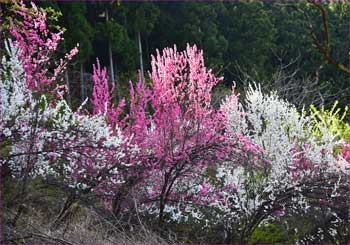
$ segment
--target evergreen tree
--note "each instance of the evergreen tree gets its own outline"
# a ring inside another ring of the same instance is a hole
[[[59,5],[64,17],[62,25],[67,29],[64,35],[65,39],[65,49],[69,50],[73,47],[79,44],[79,52],[77,56],[77,60],[80,67],[81,97],[82,101],[86,98],[87,94],[87,90],[85,81],[84,76],[84,63],[90,58],[93,53],[93,48],[92,43],[94,35],[94,31],[91,25],[88,21],[86,17],[87,10],[86,3],[63,3]],[[66,74],[66,80],[69,85],[68,71]]]
[[[269,57],[271,50],[275,47],[276,29],[273,22],[273,17],[270,10],[261,2],[247,3],[239,2],[241,3],[226,3],[226,11],[223,12],[220,17],[220,22],[221,32],[225,34],[229,44],[225,57],[225,61],[228,62],[237,63],[248,70],[254,70],[261,75],[260,79],[267,77],[268,73],[271,72],[272,68],[269,62]]]
[[[153,30],[156,22],[160,13],[158,7],[154,3],[146,2],[142,4],[134,4],[132,3],[125,5],[127,12],[127,19],[128,29],[137,37],[137,41],[139,57],[140,71],[142,81],[144,78],[144,68],[143,61],[144,59],[142,49],[142,40],[147,40],[150,34]],[[150,56],[149,50],[147,50],[147,56]]]

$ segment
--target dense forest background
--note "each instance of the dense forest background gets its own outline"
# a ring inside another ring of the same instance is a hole
[[[52,0],[48,3],[39,2],[40,6],[52,9],[52,26],[59,26],[64,30],[65,42],[62,52],[69,50],[79,43],[79,54],[65,76],[70,82],[72,98],[84,98],[91,92],[92,86],[91,79],[92,65],[99,56],[101,64],[107,67],[110,79],[117,83],[117,96],[124,96],[130,77],[134,82],[138,77],[138,70],[147,75],[150,65],[151,55],[156,54],[156,50],[175,45],[181,50],[187,43],[196,44],[204,51],[207,66],[213,69],[217,75],[223,75],[226,83],[218,90],[222,92],[231,87],[234,80],[239,91],[248,80],[258,81],[270,89],[278,90],[287,99],[301,106],[305,104],[322,104],[331,105],[335,99],[340,100],[340,105],[346,105],[350,99],[349,82],[349,75],[328,62],[311,37],[314,33],[321,45],[327,45],[327,37],[320,9],[308,2],[292,3],[243,2],[238,1],[232,2],[199,3],[189,2],[124,2],[120,1],[102,2],[96,1],[71,3]],[[339,63],[348,66],[349,62],[350,29],[350,4],[344,2],[321,5],[325,9],[329,38],[330,56]]]

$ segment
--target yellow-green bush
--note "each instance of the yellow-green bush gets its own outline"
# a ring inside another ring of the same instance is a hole
[[[313,129],[314,135],[319,136],[323,133],[321,129],[325,126],[336,136],[346,141],[346,142],[350,142],[350,124],[346,122],[346,118],[348,110],[347,105],[343,110],[337,106],[339,101],[335,101],[333,107],[329,110],[325,109],[323,105],[319,110],[313,105],[310,106],[310,113],[314,123],[314,127]]]

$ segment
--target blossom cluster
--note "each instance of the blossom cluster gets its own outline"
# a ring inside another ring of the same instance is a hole
[[[31,8],[27,8],[24,2],[15,2],[16,6],[13,12],[22,18],[21,20],[15,19],[11,19],[11,23],[9,30],[13,39],[14,45],[19,47],[21,51],[18,55],[18,58],[22,61],[24,72],[26,86],[32,90],[37,90],[44,89],[41,87],[50,85],[57,80],[62,79],[60,76],[66,67],[68,61],[72,59],[78,52],[77,46],[65,55],[64,59],[61,58],[58,62],[54,61],[51,57],[57,49],[60,41],[63,40],[62,32],[52,32],[47,29],[46,19],[47,20],[46,12],[41,10],[33,3],[31,3]],[[54,91],[59,90],[59,95],[62,96],[64,92],[59,86]]]

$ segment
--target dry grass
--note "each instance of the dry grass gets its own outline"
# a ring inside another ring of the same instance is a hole
[[[102,217],[92,210],[88,208],[76,205],[71,215],[65,220],[60,225],[57,229],[51,230],[49,229],[55,217],[48,218],[47,212],[30,207],[27,207],[24,213],[19,218],[15,227],[10,224],[15,214],[14,209],[6,208],[3,211],[3,241],[0,243],[24,243],[28,244],[33,243],[68,244],[158,244],[175,243],[173,238],[164,239],[155,232],[152,231],[140,222],[132,225],[130,224],[126,225],[114,220],[113,222]]]

